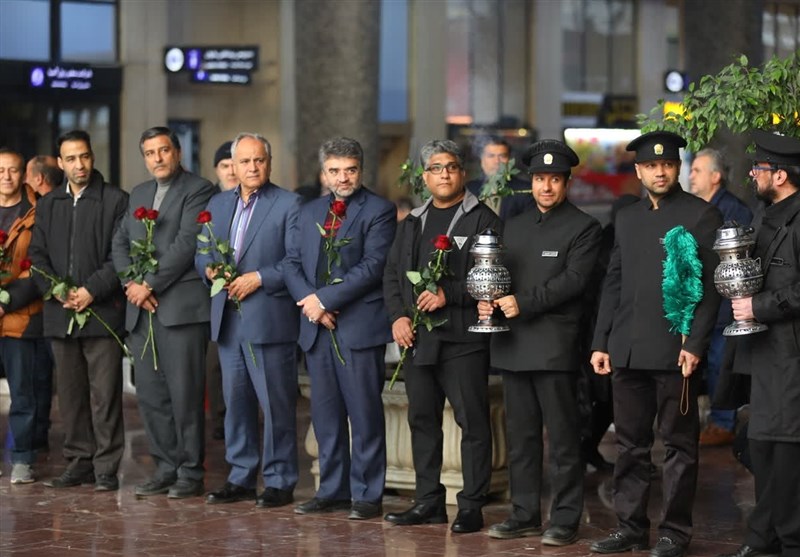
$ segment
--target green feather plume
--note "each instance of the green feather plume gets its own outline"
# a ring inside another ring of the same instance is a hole
[[[664,238],[664,246],[666,257],[663,263],[663,279],[662,284],[663,304],[666,319],[670,322],[670,332],[689,335],[696,305],[701,301],[703,296],[702,273],[702,264],[698,256],[697,243],[692,234],[682,226],[676,226],[667,232]]]

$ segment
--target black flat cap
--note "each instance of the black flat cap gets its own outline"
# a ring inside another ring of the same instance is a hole
[[[561,141],[548,139],[538,141],[531,145],[523,158],[523,163],[528,166],[530,173],[571,173],[571,168],[579,164],[579,157],[570,147]]]
[[[800,166],[800,139],[789,136],[785,136],[772,133],[761,130],[755,130],[752,135],[756,145],[756,151],[752,158],[757,161],[763,161],[773,164],[779,165]]]
[[[680,161],[679,149],[687,145],[686,140],[680,136],[672,132],[664,131],[654,131],[642,135],[630,142],[626,147],[626,151],[636,151],[635,163],[639,163],[657,160],[675,160]]]
[[[231,149],[232,145],[232,141],[227,141],[221,145],[216,151],[214,157],[214,162],[213,166],[216,168],[220,161],[226,159],[231,159],[232,157]]]

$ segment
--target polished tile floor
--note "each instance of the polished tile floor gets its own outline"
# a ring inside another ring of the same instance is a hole
[[[446,525],[395,527],[379,519],[360,522],[348,520],[345,512],[312,517],[295,515],[290,507],[272,510],[256,509],[251,502],[209,506],[200,498],[176,501],[161,497],[136,500],[132,488],[152,471],[146,440],[132,395],[125,395],[127,449],[120,473],[122,488],[116,493],[95,494],[89,486],[61,490],[47,489],[41,482],[10,486],[8,454],[4,451],[0,481],[0,556],[58,557],[123,555],[128,556],[325,556],[358,557],[590,555],[589,541],[602,536],[616,524],[613,513],[608,507],[608,476],[590,472],[586,477],[586,502],[580,541],[565,548],[543,547],[538,537],[504,541],[487,538],[485,531],[473,534],[452,535]],[[753,480],[734,460],[728,448],[704,449],[694,516],[696,532],[689,555],[710,556],[737,549],[744,526],[744,517],[753,504]],[[54,422],[50,437],[51,451],[41,456],[35,470],[41,479],[60,472],[63,465],[60,454],[60,424],[54,407]],[[208,441],[206,488],[215,488],[223,484],[226,470],[223,442]],[[301,501],[314,495],[309,456],[301,454],[301,481],[295,495]],[[487,524],[504,520],[510,508],[506,502],[495,501],[484,510]],[[402,510],[411,503],[408,494],[391,493],[384,498],[385,511]],[[9,399],[0,395],[0,444],[6,446]],[[298,412],[303,436],[309,421],[307,401],[303,400]],[[660,482],[654,483],[651,516],[658,515]],[[607,435],[601,450],[611,459],[613,453],[613,433]],[[452,521],[457,509],[447,508]],[[655,460],[663,459],[663,449],[659,449]]]

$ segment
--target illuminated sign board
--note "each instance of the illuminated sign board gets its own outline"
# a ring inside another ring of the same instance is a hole
[[[252,81],[251,72],[257,70],[259,65],[259,46],[218,46],[216,47],[167,47],[164,51],[164,67],[170,73],[189,73],[191,81],[195,83],[209,83],[247,85]]]
[[[29,72],[29,84],[32,89],[58,89],[76,91],[86,91],[92,89],[93,85],[94,71],[91,67],[58,64],[56,65],[32,65]]]

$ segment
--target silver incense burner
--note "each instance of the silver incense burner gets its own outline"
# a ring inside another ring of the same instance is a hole
[[[755,243],[753,236],[753,228],[740,226],[734,221],[729,221],[717,230],[713,250],[720,256],[720,263],[715,270],[714,277],[715,286],[720,295],[726,298],[732,299],[748,297],[760,291],[763,285],[763,274],[760,261],[750,258],[750,251]],[[735,321],[724,329],[723,336],[735,336],[746,335],[761,332],[768,329],[767,325],[759,323],[753,319]]]
[[[476,235],[470,253],[474,259],[474,265],[467,274],[466,283],[467,292],[476,300],[491,301],[510,294],[511,280],[509,272],[502,264],[502,255],[505,249],[498,234],[493,229],[488,229]],[[487,319],[481,320],[468,328],[468,332],[488,333],[508,331],[509,327],[498,322],[493,315]]]

